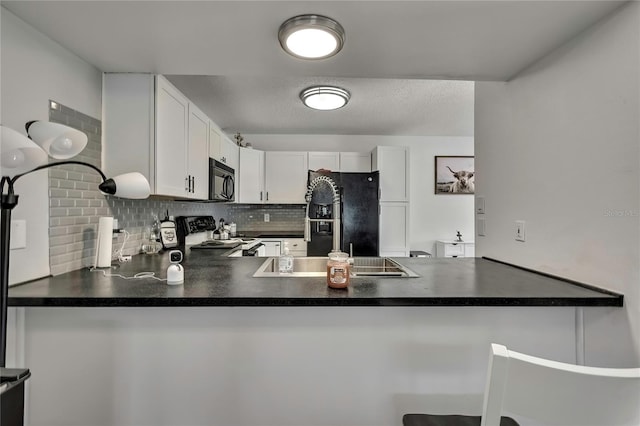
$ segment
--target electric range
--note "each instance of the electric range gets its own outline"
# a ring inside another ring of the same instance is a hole
[[[179,242],[186,247],[197,250],[233,248],[240,246],[238,251],[234,252],[234,256],[259,256],[264,255],[265,249],[260,238],[236,237],[225,240],[216,240],[212,239],[213,232],[216,228],[215,223],[215,219],[211,216],[181,216],[176,219],[177,223],[178,235]]]

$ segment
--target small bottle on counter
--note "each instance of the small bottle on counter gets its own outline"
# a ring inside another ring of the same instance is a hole
[[[284,244],[283,254],[279,257],[278,261],[279,271],[281,273],[293,273],[293,264],[294,260],[292,255],[290,254],[287,241]]]
[[[329,260],[327,263],[327,285],[332,288],[347,288],[350,281],[350,266],[348,261],[349,255],[346,253],[333,251],[329,253]]]

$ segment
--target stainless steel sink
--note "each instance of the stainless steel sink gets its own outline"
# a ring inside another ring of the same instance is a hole
[[[260,266],[253,276],[257,277],[326,277],[328,257],[294,257],[293,273],[280,273],[278,270],[278,257],[270,257]],[[381,276],[384,277],[418,277],[419,275],[404,266],[393,260],[385,257],[355,257],[350,269],[351,277]]]

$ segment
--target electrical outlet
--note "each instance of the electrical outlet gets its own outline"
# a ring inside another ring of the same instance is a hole
[[[485,219],[483,218],[478,218],[476,221],[476,232],[478,236],[485,236],[486,234],[486,230]]]
[[[264,222],[270,222],[270,215],[269,213],[265,213],[264,216]]]
[[[526,237],[525,228],[525,221],[523,220],[518,220],[514,223],[516,224],[515,236],[515,240],[518,241],[525,242]]]

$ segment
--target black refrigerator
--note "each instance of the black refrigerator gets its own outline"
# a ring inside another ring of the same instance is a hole
[[[321,175],[329,176],[336,184],[340,190],[341,250],[354,256],[379,256],[379,172],[354,173],[324,172],[308,171],[308,184],[314,179]],[[328,221],[313,221],[311,225],[311,241],[307,243],[307,256],[326,256],[333,249],[333,237],[334,225]],[[333,219],[333,192],[328,185],[322,184],[317,186],[313,192],[311,202],[309,206],[309,217],[313,219]]]

